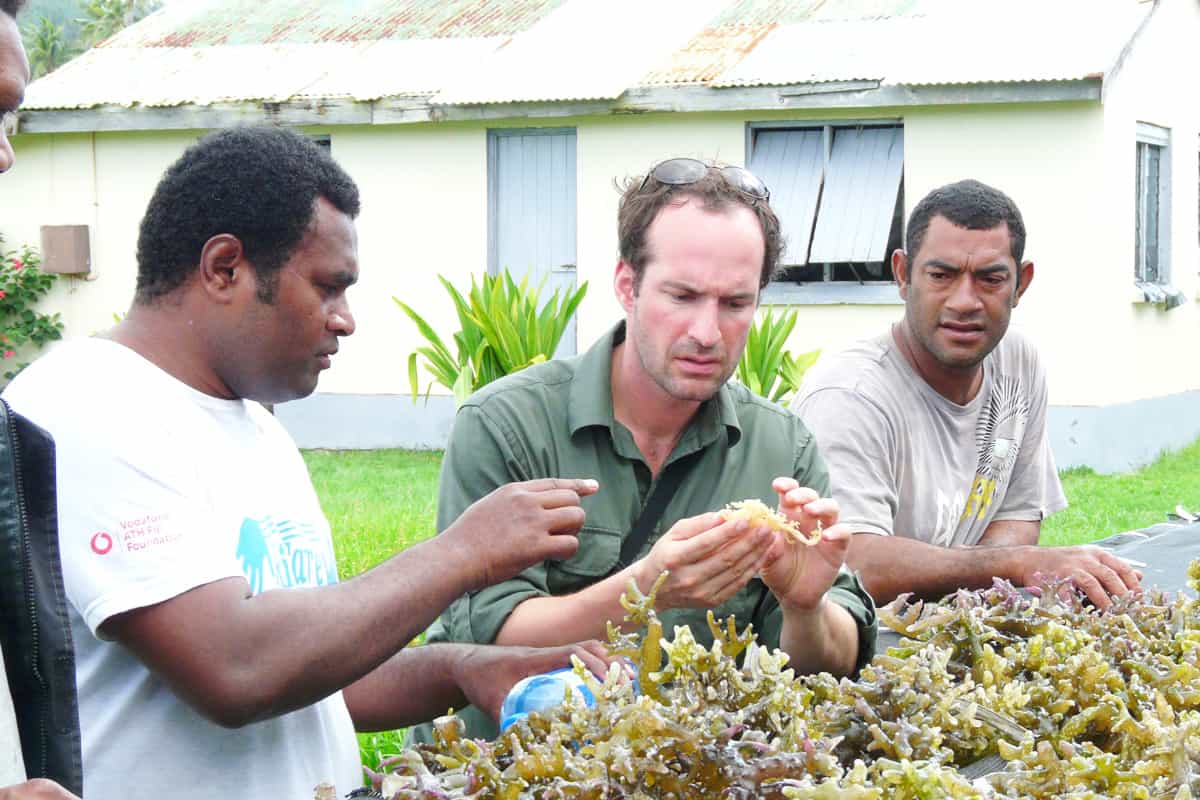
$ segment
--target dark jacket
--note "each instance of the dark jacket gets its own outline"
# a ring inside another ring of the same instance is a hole
[[[49,435],[16,413],[0,399],[0,639],[3,649],[5,671],[14,704],[27,776],[51,778],[78,795],[82,795],[81,752],[73,652],[59,552],[56,506],[54,444]]]

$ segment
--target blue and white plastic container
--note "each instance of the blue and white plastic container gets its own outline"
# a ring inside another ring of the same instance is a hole
[[[528,676],[514,685],[502,704],[500,716],[500,730],[504,731],[515,722],[527,716],[532,712],[545,710],[562,704],[568,690],[572,692],[589,707],[594,707],[596,703],[595,697],[583,679],[576,675],[572,668],[562,668],[550,672]]]

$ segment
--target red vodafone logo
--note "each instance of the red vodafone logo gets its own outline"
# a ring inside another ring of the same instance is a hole
[[[113,544],[112,538],[108,533],[101,531],[93,535],[90,542],[91,549],[98,555],[104,555],[111,551]]]

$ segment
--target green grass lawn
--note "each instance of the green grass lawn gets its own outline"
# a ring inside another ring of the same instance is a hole
[[[442,457],[441,451],[309,451],[304,453],[317,492],[331,524],[339,570],[343,579],[358,574],[434,533],[438,474]],[[1071,507],[1047,520],[1043,527],[1042,543],[1056,545],[1090,542],[1121,531],[1145,527],[1165,520],[1166,513],[1180,503],[1194,511],[1200,504],[1200,441],[1134,473],[1100,476],[1088,469],[1066,470],[1061,477]],[[363,762],[375,768],[383,757],[398,753],[404,742],[403,730],[358,735]]]
[[[332,530],[340,575],[343,579],[360,573],[400,551],[434,534],[437,482],[442,456],[442,451],[377,450],[373,451],[307,451],[303,454]]]
[[[1180,504],[1194,512],[1200,505],[1200,440],[1183,449],[1163,456],[1150,465],[1134,472],[1102,476],[1085,467],[1062,472],[1064,489],[1070,504],[1069,508],[1047,519],[1043,526],[1042,543],[1048,545],[1078,544],[1097,540],[1118,532],[1140,528],[1166,521],[1166,514]]]
[[[342,577],[355,575],[434,533],[437,480],[442,451],[381,450],[377,451],[310,451],[303,453],[333,531],[336,551]],[[1067,470],[1061,475],[1070,508],[1048,519],[1043,526],[1043,544],[1058,545],[1090,542],[1121,531],[1139,528],[1164,521],[1166,513],[1180,503],[1194,511],[1200,506],[1200,440],[1136,472],[1101,476],[1086,468]]]

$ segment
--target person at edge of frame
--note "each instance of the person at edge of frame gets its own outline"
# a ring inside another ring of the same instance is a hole
[[[0,800],[71,800],[82,792],[80,737],[74,675],[74,658],[62,579],[56,516],[54,444],[50,436],[0,401],[0,666],[5,680],[0,681]],[[10,170],[16,158],[7,136],[9,119],[21,104],[30,73],[16,18],[25,0],[0,0],[0,174]]]

